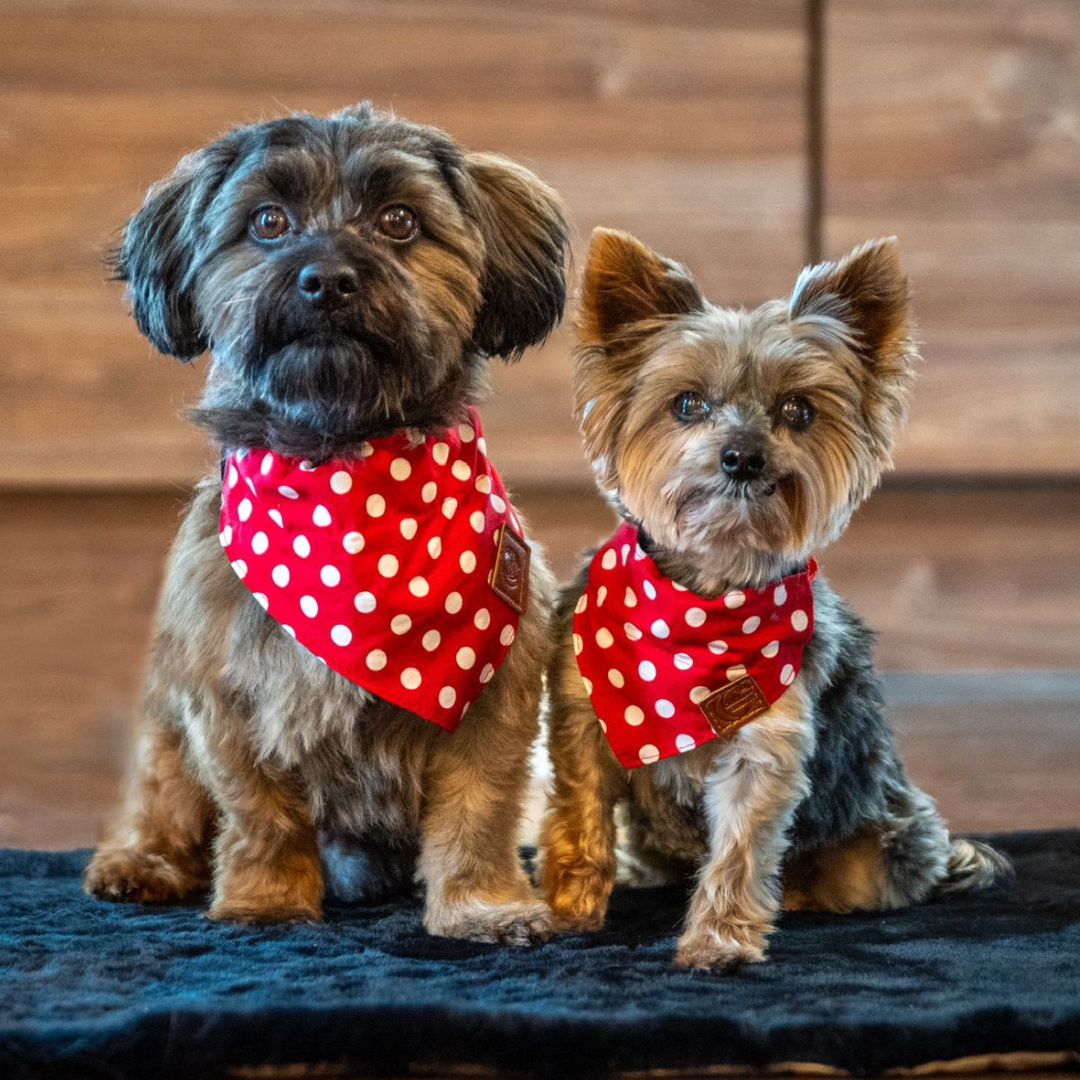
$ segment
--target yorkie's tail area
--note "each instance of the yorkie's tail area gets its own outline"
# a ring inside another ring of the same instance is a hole
[[[956,837],[951,837],[946,877],[935,887],[935,896],[946,897],[970,891],[985,889],[999,882],[1014,876],[1015,872],[1011,861],[1003,854],[984,842]]]

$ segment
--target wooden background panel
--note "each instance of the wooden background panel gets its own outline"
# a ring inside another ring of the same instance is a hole
[[[898,456],[898,466],[909,471],[1076,473],[1080,466],[1080,67],[1080,8],[1071,0],[1039,0],[1025,5],[1007,0],[952,0],[946,5],[917,0],[841,0],[826,7],[826,244],[831,255],[871,235],[898,234],[912,279],[927,363],[915,397],[912,424]]]
[[[178,157],[235,122],[264,118],[292,108],[324,112],[366,96],[411,118],[444,126],[468,146],[499,149],[530,164],[565,195],[575,232],[576,268],[589,232],[598,222],[629,229],[690,264],[714,297],[749,303],[788,287],[802,260],[804,40],[800,0],[761,6],[737,1],[665,4],[661,20],[650,5],[566,4],[358,4],[264,5],[255,16],[246,4],[98,2],[90,4],[9,4],[1,17],[6,47],[0,59],[0,115],[6,117],[0,155],[10,227],[0,237],[0,327],[13,359],[0,370],[0,389],[14,417],[0,439],[0,484],[151,485],[189,482],[208,458],[200,436],[176,420],[179,410],[198,396],[201,373],[155,357],[124,314],[119,287],[103,282],[101,256],[149,183],[170,169]],[[485,411],[503,471],[512,482],[588,483],[569,409],[568,334],[565,329],[516,368],[496,371],[496,396]]]

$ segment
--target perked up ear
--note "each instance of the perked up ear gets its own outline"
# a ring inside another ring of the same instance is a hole
[[[197,357],[209,346],[195,313],[193,298],[194,263],[202,216],[233,160],[233,151],[224,143],[217,143],[184,157],[171,175],[151,187],[142,206],[127,224],[121,246],[113,261],[114,278],[127,282],[135,320],[139,328],[159,352],[187,361]]]
[[[526,348],[543,340],[560,323],[565,305],[567,229],[559,196],[527,169],[497,155],[482,153],[465,154],[464,165],[472,186],[470,202],[487,250],[482,288],[483,301],[476,319],[472,340],[482,352],[514,361]]]
[[[592,235],[588,259],[582,282],[580,307],[577,322],[578,336],[583,346],[601,345],[637,322],[660,317],[680,315],[702,310],[706,304],[695,281],[684,266],[660,255],[629,234],[598,227]]]
[[[896,237],[891,237],[862,244],[837,261],[804,268],[798,279],[790,301],[789,312],[792,320],[824,319],[841,324],[857,351],[877,375],[905,374],[914,352],[910,337],[912,331],[907,278],[901,267]]]
[[[667,318],[705,310],[706,302],[687,268],[655,252],[629,234],[600,228],[594,230],[582,283],[576,326],[578,338],[573,378],[575,412],[580,421],[586,449],[601,486],[613,490],[618,482],[614,454],[634,396],[633,389],[640,366],[650,354],[650,334]]]

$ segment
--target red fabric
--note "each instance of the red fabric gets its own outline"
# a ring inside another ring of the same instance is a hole
[[[224,469],[220,539],[233,568],[266,611],[301,644],[342,676],[383,698],[451,731],[507,656],[519,623],[519,614],[491,589],[499,527],[505,524],[520,536],[521,527],[499,476],[487,458],[478,413],[470,409],[468,422],[417,442],[404,432],[364,444],[360,456],[318,465],[266,451],[237,452],[228,458]]]
[[[703,599],[663,576],[638,543],[638,528],[625,522],[592,560],[587,587],[574,610],[574,646],[579,670],[612,750],[624,767],[633,768],[684,752],[718,737],[698,704],[722,686],[750,673],[770,706],[783,695],[800,671],[804,647],[814,633],[812,582],[817,570],[816,563],[761,590],[737,589],[715,599]]]

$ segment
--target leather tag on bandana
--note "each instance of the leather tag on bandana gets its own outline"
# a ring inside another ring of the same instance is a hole
[[[769,703],[752,676],[746,675],[710,694],[698,704],[700,709],[717,735],[722,737],[732,734],[747,723],[768,711]]]
[[[491,584],[493,591],[520,615],[525,613],[528,599],[529,573],[531,553],[528,544],[504,523],[499,528],[499,534],[495,568]]]

